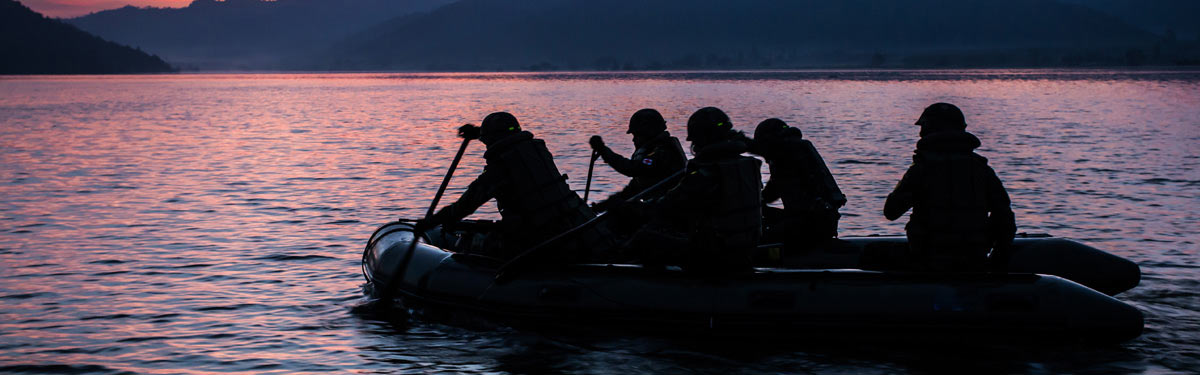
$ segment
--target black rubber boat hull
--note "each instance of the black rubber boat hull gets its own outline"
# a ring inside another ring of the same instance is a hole
[[[755,272],[720,280],[700,279],[681,271],[651,271],[634,266],[606,265],[577,265],[525,273],[504,284],[494,284],[495,264],[420,243],[404,265],[412,236],[405,224],[394,224],[394,228],[381,230],[363,258],[373,294],[400,297],[406,306],[456,310],[517,321],[568,326],[617,327],[639,331],[751,336],[812,334],[865,335],[938,335],[983,340],[1002,337],[1071,340],[1124,341],[1141,335],[1144,316],[1135,308],[1096,291],[1060,277],[1031,274],[927,274],[839,269],[795,269],[761,268]]]
[[[1029,273],[1059,276],[1111,296],[1136,287],[1140,282],[1140,267],[1134,262],[1075,241],[1042,235],[1020,235],[1015,239],[1006,271],[1013,273]],[[845,237],[828,241],[803,252],[790,252],[778,245],[761,245],[756,257],[756,265],[760,267],[792,269],[856,269],[878,271],[901,271],[905,269],[907,242],[904,236],[870,236],[866,237]],[[468,221],[459,226],[461,231],[486,231],[493,223],[489,221]],[[380,228],[372,237],[373,241],[382,234],[410,230],[407,223],[398,222]],[[440,230],[433,230],[426,234],[435,238],[434,244],[454,240],[443,235]],[[440,247],[453,251],[460,250],[454,246],[444,245]]]
[[[1111,296],[1136,287],[1140,282],[1140,267],[1134,262],[1075,241],[1043,235],[1019,235],[1014,241],[1006,272],[1054,275],[1070,280]],[[872,236],[868,237],[845,237],[829,241],[813,251],[800,256],[785,256],[777,262],[765,262],[770,266],[782,268],[851,268],[869,270],[889,271],[901,269],[908,245],[905,236]]]

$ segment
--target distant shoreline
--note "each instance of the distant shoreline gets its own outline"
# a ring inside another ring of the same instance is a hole
[[[952,76],[1009,76],[1076,75],[1143,75],[1156,74],[1183,75],[1200,74],[1200,66],[1149,66],[1139,67],[1111,66],[1107,67],[1024,67],[1002,68],[844,68],[840,67],[784,69],[747,69],[661,70],[563,70],[547,71],[525,70],[479,71],[365,70],[339,70],[333,71],[311,70],[204,70],[148,73],[104,74],[22,74],[0,75],[4,78],[35,77],[65,77],[180,76],[261,75],[361,75],[380,74],[429,78],[448,77],[461,78],[474,76],[491,77],[511,75],[516,76],[601,77],[606,76],[658,76],[662,78],[673,76],[733,76],[742,75],[769,76],[773,75],[818,78],[822,76],[836,75],[828,78],[876,77],[931,77],[943,75]]]

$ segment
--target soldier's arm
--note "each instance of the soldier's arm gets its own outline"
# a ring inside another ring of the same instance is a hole
[[[652,176],[657,175],[665,176],[673,175],[680,169],[684,168],[687,162],[684,154],[675,155],[671,153],[663,153],[661,149],[653,152],[644,160],[638,168],[638,173],[644,173]],[[609,201],[625,201],[662,181],[653,181],[646,185],[637,185],[632,182],[603,201],[597,203],[596,207],[601,211],[606,210]],[[682,177],[676,177],[671,181],[660,184],[654,191],[665,191],[676,185]],[[615,153],[609,156],[628,161]]]
[[[461,197],[453,203],[439,210],[430,221],[433,225],[442,224],[446,224],[459,221],[470,215],[490,199],[494,198],[496,186],[499,184],[498,178],[500,174],[486,168],[468,187]]]
[[[920,172],[920,167],[914,163],[905,174],[895,188],[893,192],[888,195],[885,202],[884,215],[889,221],[898,219],[913,206],[914,193],[913,188],[919,178]]]
[[[645,164],[643,160],[632,160],[617,154],[606,146],[600,153],[601,158],[617,172],[629,177],[638,177],[644,175],[650,170],[654,160],[652,158],[650,164]]]
[[[647,181],[647,183],[639,185],[631,182],[620,191],[609,197],[608,200],[616,199],[627,200],[634,196],[648,191],[652,186],[654,191],[659,192],[665,191],[676,185],[681,178],[677,174],[678,171],[686,161],[680,161],[673,163],[664,158],[651,160],[652,165],[644,170],[648,172],[652,171],[655,173],[647,173],[653,176],[676,176],[665,182],[661,180],[657,181]],[[680,167],[672,167],[673,164]]]

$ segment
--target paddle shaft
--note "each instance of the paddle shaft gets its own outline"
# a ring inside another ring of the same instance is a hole
[[[434,214],[439,202],[448,186],[453,174],[460,162],[471,139],[469,138],[464,138],[436,194],[430,206],[425,215],[425,219],[430,219]]]
[[[596,162],[599,157],[599,153],[593,150],[591,157],[588,170],[586,183],[585,188],[585,193],[583,197],[584,204],[587,204],[590,191],[591,182],[592,182],[594,166]]]
[[[425,220],[429,219],[433,216],[439,202],[448,186],[448,184],[462,157],[471,139],[465,136],[464,138],[430,206],[425,216]],[[414,224],[413,231],[413,237],[403,258],[397,271],[397,276],[392,279],[402,281],[407,267],[410,262],[420,237],[420,233],[417,232],[418,228]]]
[[[548,245],[573,234],[580,230],[585,228],[608,216],[608,212],[606,211],[579,225],[549,239],[523,252],[501,266],[497,271],[497,275],[496,279],[498,282],[506,278],[505,272],[510,268],[521,263],[523,259]],[[682,169],[677,172],[627,199],[625,201],[631,201],[639,199],[648,192],[655,190],[670,181],[683,174],[686,169]]]

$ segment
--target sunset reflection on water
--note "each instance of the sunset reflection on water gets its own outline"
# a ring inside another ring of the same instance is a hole
[[[499,110],[509,111],[548,145],[573,188],[582,189],[587,172],[588,136],[599,133],[618,154],[633,151],[625,129],[629,115],[643,107],[657,108],[680,139],[687,116],[700,107],[717,106],[729,113],[736,128],[750,132],[758,121],[776,116],[800,128],[821,152],[849,200],[840,223],[842,235],[903,234],[904,219],[888,223],[881,214],[884,199],[909,164],[918,133],[912,123],[925,105],[942,100],[960,105],[990,162],[1010,191],[1020,231],[1073,238],[1139,262],[1145,275],[1141,286],[1120,296],[1146,312],[1147,332],[1118,353],[1070,351],[1062,361],[1100,361],[1099,368],[1150,372],[1195,368],[1196,338],[1190,328],[1199,325],[1196,229],[1200,221],[1200,74],[1188,71],[848,71],[684,73],[428,74],[337,74],[0,77],[0,326],[0,366],[57,364],[83,370],[158,373],[349,371],[511,371],[512,359],[538,355],[538,339],[508,332],[478,332],[418,321],[402,330],[349,312],[362,303],[359,248],[376,225],[400,217],[422,216],[459,143],[453,129]],[[610,368],[620,370],[687,368],[691,355],[659,357],[658,348],[619,343],[550,352],[548,369]],[[883,352],[850,364],[845,357],[797,352],[750,364],[731,359],[711,366],[771,372],[829,368],[855,372],[895,372],[922,367]],[[484,146],[472,143],[443,203],[451,202],[481,170]],[[976,357],[981,366],[1024,369],[1070,365],[1019,354],[1012,358]],[[593,201],[619,190],[627,180],[601,164],[596,167]],[[494,218],[495,207],[489,204],[476,217]]]

